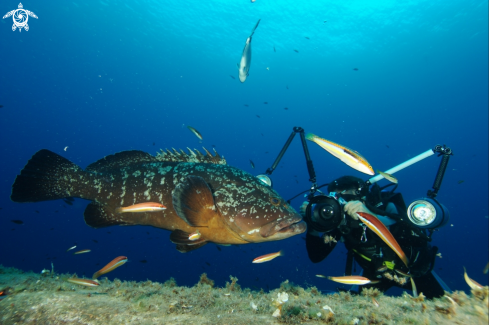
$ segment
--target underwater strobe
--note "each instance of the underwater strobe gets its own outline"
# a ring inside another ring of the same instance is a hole
[[[443,204],[439,203],[436,199],[430,198],[423,198],[413,201],[409,206],[407,210],[407,214],[410,221],[415,225],[420,228],[425,229],[433,229],[442,227],[449,221],[450,217],[449,211]]]

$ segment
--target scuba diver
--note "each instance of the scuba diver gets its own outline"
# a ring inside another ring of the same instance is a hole
[[[409,277],[413,278],[418,291],[423,293],[429,299],[444,296],[444,290],[432,272],[438,248],[429,244],[431,237],[425,234],[425,230],[417,227],[408,222],[407,209],[403,199],[401,193],[394,193],[395,188],[390,191],[384,191],[376,184],[372,185],[369,192],[368,184],[359,178],[351,176],[343,176],[330,183],[327,189],[329,195],[320,194],[311,198],[302,205],[300,210],[308,227],[306,238],[306,246],[309,258],[314,263],[318,263],[327,257],[339,241],[343,241],[348,251],[345,275],[351,275],[353,259],[363,268],[363,276],[371,280],[369,284],[363,287],[373,287],[385,291],[394,286],[411,290],[411,281]],[[391,232],[410,261],[407,268],[393,250],[389,248],[383,240],[358,220],[357,212],[364,212],[377,217]]]
[[[448,209],[436,199],[450,158],[453,154],[452,150],[445,145],[437,145],[406,161],[366,180],[351,176],[344,176],[330,183],[318,186],[312,160],[310,156],[306,140],[311,140],[311,133],[306,137],[304,129],[300,127],[295,127],[271,167],[263,174],[255,176],[266,185],[274,187],[270,176],[277,167],[295,136],[299,133],[304,153],[311,187],[288,200],[289,205],[293,199],[305,194],[308,200],[301,205],[300,211],[308,227],[306,235],[306,246],[310,260],[314,263],[318,263],[328,256],[339,241],[343,241],[348,251],[345,275],[352,275],[353,259],[363,268],[362,276],[371,280],[365,287],[372,287],[385,291],[394,286],[413,290],[414,297],[420,291],[428,298],[440,297],[451,290],[433,269],[438,248],[430,245],[434,231],[446,225],[451,217]],[[415,200],[407,207],[400,193],[395,193],[397,182],[381,187],[376,183],[384,178],[392,178],[392,174],[412,165],[435,154],[442,158],[432,188],[428,190],[426,196]],[[334,144],[323,139],[321,146],[351,167],[373,176],[373,169],[367,172],[351,165],[352,160],[357,163],[363,158],[358,155],[354,155],[351,150],[336,144],[334,150],[328,147]],[[321,193],[320,188],[327,186],[328,193]],[[391,236],[396,243],[389,239],[385,235]],[[386,190],[391,185],[392,189]]]

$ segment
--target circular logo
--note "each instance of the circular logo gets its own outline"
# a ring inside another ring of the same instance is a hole
[[[14,21],[15,25],[22,28],[23,27],[27,24],[28,18],[28,16],[25,10],[21,9],[17,9],[13,16]]]

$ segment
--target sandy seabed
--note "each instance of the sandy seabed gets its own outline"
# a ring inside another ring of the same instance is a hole
[[[406,294],[402,297],[389,297],[375,290],[365,290],[359,295],[341,292],[334,294],[323,295],[315,287],[303,288],[286,281],[278,288],[268,292],[251,290],[239,286],[238,279],[231,276],[225,287],[218,288],[204,273],[194,287],[181,287],[172,279],[162,283],[149,281],[142,282],[110,281],[106,278],[101,278],[99,287],[86,287],[70,283],[65,280],[76,275],[70,274],[33,273],[0,266],[0,290],[6,293],[0,301],[0,325],[21,324],[115,324],[238,324],[242,325],[261,324],[444,324],[462,324],[467,325],[488,324],[488,287],[473,291],[470,295],[457,291],[439,299],[426,300],[422,297],[414,298]]]

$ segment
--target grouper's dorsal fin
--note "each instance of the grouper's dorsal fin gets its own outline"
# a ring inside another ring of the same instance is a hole
[[[190,150],[192,149],[188,148],[189,153],[184,152],[183,150],[178,151],[172,147],[172,150],[166,149],[166,151],[160,149],[160,152],[158,152],[156,158],[158,161],[177,162],[183,162],[206,163],[216,164],[223,165],[227,165],[226,160],[217,153],[215,149],[214,150],[215,156],[205,148],[203,148],[206,154],[203,154],[196,149]]]
[[[124,151],[111,155],[105,157],[89,165],[85,170],[88,171],[100,172],[109,170],[114,169],[119,169],[123,167],[129,166],[133,164],[146,163],[154,162],[158,161],[155,157],[146,152],[135,150],[130,151]]]

